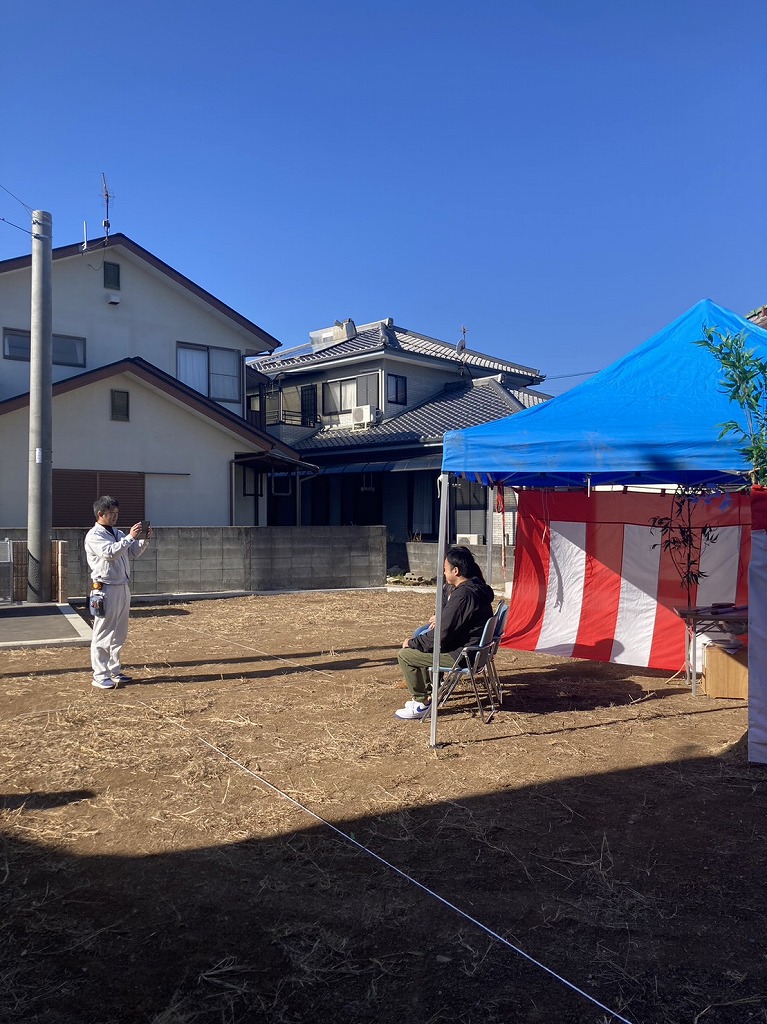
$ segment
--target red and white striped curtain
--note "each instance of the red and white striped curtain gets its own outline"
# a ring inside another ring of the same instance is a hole
[[[519,501],[513,587],[503,644],[507,648],[545,652],[563,656],[675,671],[682,670],[685,660],[685,624],[672,608],[687,606],[688,596],[659,529],[650,525],[654,517],[673,516],[675,495],[594,491],[590,493],[521,491]],[[748,604],[748,567],[751,543],[749,498],[740,494],[699,497],[692,511],[692,522],[701,579],[691,590],[690,604],[703,606],[718,603]],[[712,526],[711,540],[701,542],[701,527]]]

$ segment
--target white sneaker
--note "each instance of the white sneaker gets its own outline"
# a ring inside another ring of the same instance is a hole
[[[408,700],[403,708],[399,709],[394,712],[395,717],[406,720],[414,720],[423,719],[430,709],[430,705],[414,700]]]

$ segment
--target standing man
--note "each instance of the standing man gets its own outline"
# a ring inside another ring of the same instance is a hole
[[[91,658],[93,673],[92,686],[102,689],[116,688],[120,683],[130,682],[130,677],[123,674],[121,666],[121,652],[127,637],[130,603],[130,556],[140,557],[146,549],[152,534],[151,526],[147,526],[146,537],[142,537],[142,522],[135,523],[126,534],[116,528],[120,504],[110,496],[102,496],[94,502],[95,525],[85,536],[85,550],[93,584],[99,583],[104,596],[103,615],[94,615],[91,648]]]

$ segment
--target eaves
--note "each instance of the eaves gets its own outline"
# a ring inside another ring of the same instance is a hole
[[[443,437],[434,438],[414,438],[407,440],[392,438],[379,444],[326,446],[318,448],[301,448],[301,454],[316,460],[330,458],[335,459],[352,455],[368,453],[383,453],[400,451],[404,448],[431,449],[441,449],[443,445]]]

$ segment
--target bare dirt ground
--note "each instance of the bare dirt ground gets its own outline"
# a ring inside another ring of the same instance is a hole
[[[134,608],[124,664],[135,682],[110,693],[91,689],[87,649],[20,650],[0,653],[0,826],[0,1021],[48,1024],[212,1024],[322,1022],[546,1022],[718,1024],[767,1020],[764,858],[767,833],[767,770],[746,763],[746,704],[692,696],[678,680],[618,667],[502,651],[498,663],[507,691],[502,712],[484,726],[467,699],[457,698],[439,719],[439,748],[429,749],[428,724],[396,721],[391,712],[405,701],[394,658],[401,639],[433,610],[433,594],[351,592],[270,596]]]

